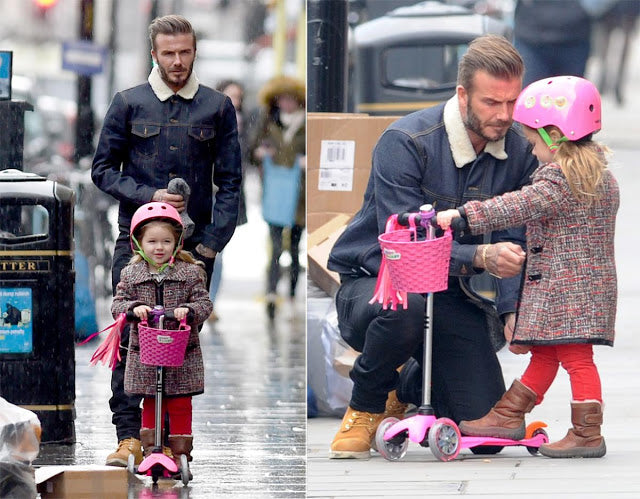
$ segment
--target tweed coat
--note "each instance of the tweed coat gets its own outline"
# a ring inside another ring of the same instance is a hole
[[[614,252],[615,217],[619,206],[619,190],[617,182],[609,170],[605,170],[599,189],[600,198],[589,205],[578,201],[572,193],[566,178],[557,164],[549,163],[539,167],[532,176],[532,184],[516,191],[481,202],[471,201],[463,205],[471,232],[480,233],[526,224],[527,242],[527,259],[522,292],[513,339],[514,344],[553,344],[584,343],[613,345],[617,297],[617,283]]]
[[[178,260],[170,270],[160,286],[155,282],[146,262],[131,263],[123,269],[112,305],[112,313],[115,319],[118,314],[132,310],[137,306],[144,304],[152,307],[158,303],[157,297],[161,298],[165,309],[172,310],[178,307],[189,307],[193,314],[193,320],[190,324],[191,330],[183,365],[179,367],[164,367],[164,393],[168,396],[184,396],[198,394],[204,392],[204,368],[197,327],[210,315],[213,306],[205,285],[207,279],[203,268],[197,265]],[[155,367],[141,364],[137,322],[131,325],[125,375],[125,391],[131,394],[155,397]],[[174,320],[164,324],[166,329],[177,329],[178,325]]]

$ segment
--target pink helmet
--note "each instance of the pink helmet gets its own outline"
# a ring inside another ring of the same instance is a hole
[[[557,76],[539,80],[528,85],[519,95],[514,108],[513,119],[534,129],[539,129],[549,125],[553,125],[559,128],[568,140],[575,141],[601,129],[601,100],[599,92],[591,82],[583,78],[572,76]]]
[[[135,252],[136,248],[134,247],[133,234],[142,224],[154,219],[164,219],[175,222],[181,227],[183,227],[181,218],[177,210],[172,206],[166,203],[158,202],[151,202],[143,205],[138,208],[131,219],[130,232],[130,241],[132,250]],[[182,242],[182,236],[176,247],[179,249]]]

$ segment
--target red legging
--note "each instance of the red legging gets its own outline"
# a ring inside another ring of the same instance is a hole
[[[540,404],[546,392],[555,378],[560,364],[566,370],[570,378],[573,401],[597,400],[602,403],[601,384],[597,368],[593,361],[593,350],[591,344],[563,344],[565,345],[531,346],[531,358],[528,366],[520,381],[538,395],[536,404]]]
[[[171,435],[192,435],[192,401],[191,397],[172,397],[170,398],[163,398],[162,403],[162,415],[169,413],[170,427]],[[155,398],[146,396],[143,400],[142,417],[142,428],[155,428]]]

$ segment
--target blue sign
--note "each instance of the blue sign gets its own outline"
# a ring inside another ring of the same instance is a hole
[[[7,353],[31,353],[33,349],[32,290],[29,288],[0,288],[0,354]]]
[[[64,41],[62,47],[62,69],[69,70],[84,75],[90,75],[102,73],[107,53],[105,48],[94,44],[88,41],[80,40],[78,41]]]
[[[0,51],[0,100],[11,100],[11,88],[12,66],[12,51]]]

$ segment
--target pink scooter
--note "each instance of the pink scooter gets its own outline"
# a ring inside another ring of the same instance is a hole
[[[191,327],[186,324],[186,320],[181,320],[179,330],[164,330],[165,311],[162,306],[156,306],[150,313],[151,317],[157,322],[158,328],[149,327],[146,321],[141,322],[138,327],[140,343],[140,355],[141,363],[156,366],[155,420],[156,424],[153,452],[145,457],[138,467],[135,467],[133,453],[129,457],[127,468],[129,472],[153,477],[152,480],[155,485],[159,478],[175,479],[179,477],[185,486],[192,479],[187,458],[184,454],[181,456],[179,469],[174,459],[164,454],[162,443],[162,422],[164,416],[162,412],[163,380],[163,366],[179,366],[183,364],[186,347]],[[172,313],[166,311],[166,318],[172,318]]]
[[[547,425],[539,420],[527,425],[525,439],[519,440],[491,437],[463,436],[455,422],[448,418],[436,418],[434,410],[430,404],[432,333],[433,290],[447,289],[427,283],[418,285],[427,288],[419,290],[413,289],[407,291],[426,293],[424,340],[424,357],[423,361],[424,371],[422,389],[422,404],[415,415],[402,420],[395,418],[386,418],[379,424],[375,437],[375,445],[378,451],[385,459],[394,461],[404,458],[410,441],[430,448],[434,456],[441,461],[449,461],[455,459],[461,450],[484,446],[525,446],[531,455],[536,455],[541,444],[550,442],[548,436],[544,429]],[[435,240],[435,230],[432,224],[436,212],[431,205],[423,205],[418,213],[398,215],[397,221],[399,225],[420,224],[426,231],[426,240]],[[404,241],[405,248],[401,245],[384,248],[382,237],[381,241],[384,256],[391,255],[394,261],[410,263],[408,258],[403,258],[402,252],[406,249],[406,257],[412,250],[408,249],[414,241]],[[454,219],[456,232],[466,229],[463,218]],[[447,272],[448,258],[445,267],[436,271]],[[393,270],[390,266],[389,271],[393,277]],[[430,274],[434,274],[434,269],[430,269]],[[402,286],[395,286],[399,291]]]

